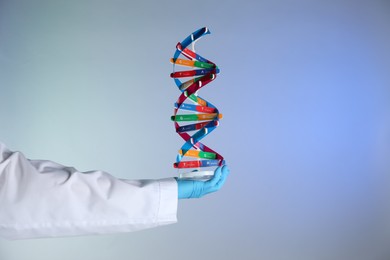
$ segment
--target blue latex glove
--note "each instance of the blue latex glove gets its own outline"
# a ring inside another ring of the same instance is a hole
[[[222,187],[226,180],[226,179],[230,172],[229,168],[225,165],[226,166],[219,167],[215,170],[213,178],[207,181],[183,180],[176,178],[178,185],[178,198],[180,199],[195,198],[199,198],[207,194],[217,191]]]

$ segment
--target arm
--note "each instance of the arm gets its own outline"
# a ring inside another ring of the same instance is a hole
[[[10,151],[0,142],[0,236],[11,239],[64,236],[70,236],[134,231],[172,223],[176,222],[178,187],[176,180],[172,178],[157,180],[121,180],[101,171],[80,172],[72,167],[68,167],[46,160],[27,160],[22,153]]]

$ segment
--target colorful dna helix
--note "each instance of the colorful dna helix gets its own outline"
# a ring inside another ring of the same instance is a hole
[[[176,131],[185,141],[178,153],[174,167],[180,169],[196,168],[193,171],[180,174],[179,178],[200,179],[208,179],[214,174],[213,170],[207,170],[200,171],[200,168],[221,166],[225,164],[224,157],[199,141],[216,129],[222,116],[214,105],[199,96],[198,91],[214,80],[220,71],[216,64],[204,58],[195,52],[194,43],[205,35],[210,34],[208,28],[204,27],[194,32],[176,45],[176,50],[171,61],[173,64],[173,72],[171,76],[179,89],[182,92],[175,104],[174,114],[171,119],[174,123]],[[176,71],[176,65],[184,67],[199,68],[191,70],[180,70]],[[187,132],[197,131],[191,135]],[[183,103],[188,99],[191,103]],[[192,121],[192,124],[184,124]],[[182,114],[177,114],[180,110]],[[188,48],[191,44],[191,50]]]

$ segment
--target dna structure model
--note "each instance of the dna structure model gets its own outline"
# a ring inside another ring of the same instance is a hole
[[[174,115],[170,118],[174,123],[176,131],[185,141],[178,153],[174,167],[182,171],[178,178],[189,179],[210,179],[213,175],[215,170],[200,170],[201,168],[208,169],[207,167],[215,167],[225,165],[224,157],[199,141],[216,129],[222,116],[214,105],[199,96],[198,91],[213,81],[220,71],[216,64],[196,53],[194,48],[195,42],[205,35],[210,34],[208,28],[204,27],[194,32],[176,45],[176,50],[171,61],[173,65],[173,73],[170,75],[181,92],[181,94],[174,105]],[[191,70],[176,70],[177,66],[194,68]],[[182,172],[192,168],[192,172]],[[191,103],[185,103],[188,99]],[[191,45],[191,49],[187,48]],[[188,132],[192,132],[191,136]]]

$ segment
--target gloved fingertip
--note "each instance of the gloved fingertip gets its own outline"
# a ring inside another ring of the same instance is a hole
[[[225,175],[229,175],[230,174],[230,170],[228,166],[226,165],[225,164],[222,168],[222,173]]]
[[[227,179],[227,175],[223,175],[216,185],[218,188],[219,189],[223,186]]]

